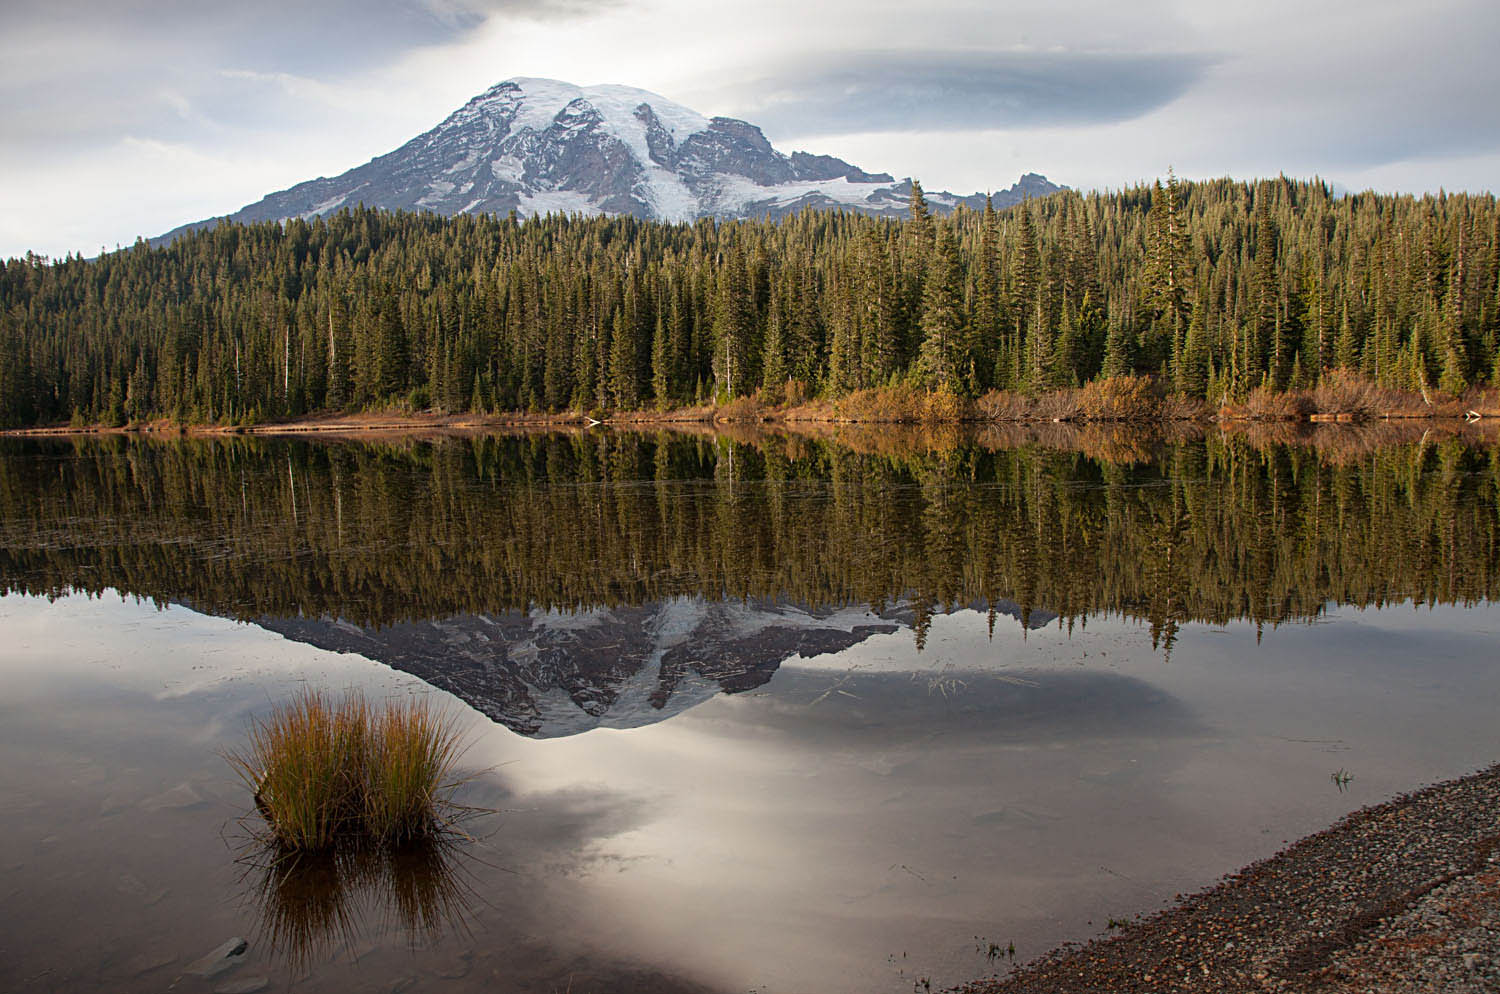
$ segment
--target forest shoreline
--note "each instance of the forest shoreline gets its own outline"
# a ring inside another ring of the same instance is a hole
[[[976,398],[904,384],[858,390],[838,397],[809,397],[804,386],[795,381],[722,402],[661,409],[470,412],[453,413],[397,407],[353,413],[321,412],[287,419],[202,423],[165,418],[114,425],[68,423],[3,430],[0,435],[52,435],[129,433],[216,435],[334,434],[460,432],[593,427],[797,425],[908,428],[1034,426],[1054,424],[1148,430],[1187,425],[1293,426],[1328,422],[1352,426],[1397,422],[1460,423],[1500,419],[1500,389],[1468,389],[1461,397],[1432,392],[1415,393],[1383,387],[1355,371],[1329,370],[1314,389],[1278,391],[1262,386],[1233,401],[1226,397],[1218,406],[1168,391],[1159,377],[1135,375],[1102,378],[1077,387],[1038,392],[990,391]]]
[[[1262,992],[1267,991],[1390,992],[1493,990],[1500,977],[1500,787],[1500,765],[1438,783],[1359,810],[1267,858],[1240,869],[1204,891],[1180,897],[1175,905],[1082,945],[1066,945],[1024,965],[1009,975],[971,982],[957,989],[964,994],[1085,994],[1089,992]]]
[[[1050,424],[1079,427],[1104,427],[1151,432],[1165,426],[1290,427],[1336,424],[1353,429],[1396,423],[1463,424],[1495,420],[1500,412],[1483,411],[1475,418],[1449,412],[1394,411],[1377,414],[1314,414],[1272,418],[1249,415],[1204,414],[1199,417],[1147,418],[1032,417],[1000,418],[865,418],[767,412],[751,417],[734,417],[711,411],[632,412],[599,418],[581,414],[533,414],[457,415],[416,412],[409,414],[331,414],[254,424],[203,424],[154,421],[138,424],[47,424],[43,426],[0,429],[0,438],[49,438],[77,435],[364,435],[369,432],[416,436],[426,432],[479,433],[507,430],[578,429],[582,427],[731,427],[864,427],[868,429],[938,429],[942,427],[1032,427]]]

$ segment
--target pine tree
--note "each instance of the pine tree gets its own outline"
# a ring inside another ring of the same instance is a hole
[[[872,228],[861,243],[858,263],[860,274],[859,296],[862,304],[860,313],[862,381],[871,385],[883,383],[897,367],[898,359],[899,311],[896,288],[885,243]]]
[[[657,314],[652,342],[651,359],[653,396],[657,409],[663,411],[668,410],[672,405],[673,359],[666,323],[660,310]]]
[[[931,272],[925,288],[921,325],[923,336],[918,362],[922,379],[928,386],[958,392],[961,388],[959,360],[966,324],[961,267],[957,246],[947,225],[939,228]]]
[[[639,385],[637,378],[636,359],[638,346],[635,337],[634,322],[627,320],[624,308],[614,311],[611,321],[611,347],[610,366],[612,397],[616,408],[620,410],[634,410],[640,406]]]
[[[1000,349],[1000,290],[996,256],[998,241],[998,216],[993,207],[992,198],[986,196],[978,258],[973,262],[976,269],[974,311],[967,347],[968,357],[977,377],[969,386],[976,395],[994,384],[993,373]]]
[[[1038,298],[1027,323],[1025,343],[1026,365],[1025,386],[1028,391],[1043,391],[1051,389],[1059,385],[1056,375],[1057,366],[1054,354],[1054,335],[1050,320]]]
[[[911,185],[909,204],[909,213],[917,244],[924,250],[934,244],[934,223],[929,206],[920,183],[913,178]]]
[[[846,270],[840,279],[830,287],[831,309],[830,319],[831,337],[828,365],[828,386],[833,393],[847,393],[860,388],[863,368],[860,355],[860,332],[854,294],[844,291],[844,287],[853,276]]]
[[[745,392],[755,382],[750,367],[751,343],[754,315],[744,254],[737,247],[732,250],[721,271],[718,295],[714,318],[714,332],[716,356],[714,374],[720,391],[731,398]]]
[[[1202,307],[1194,307],[1186,333],[1181,357],[1176,367],[1176,379],[1175,386],[1178,392],[1188,397],[1205,398],[1209,376],[1209,355],[1206,330]]]
[[[1028,201],[1016,208],[1018,227],[1011,279],[1011,311],[1018,323],[1026,320],[1033,310],[1041,288],[1040,273],[1040,258],[1036,233]]]
[[[372,380],[377,400],[386,400],[399,393],[404,389],[408,381],[409,352],[406,331],[394,297],[386,297],[381,303],[379,313],[378,351],[376,358],[378,372]]]
[[[1168,329],[1182,327],[1185,323],[1187,309],[1186,294],[1191,275],[1189,266],[1187,229],[1180,200],[1180,189],[1174,173],[1169,168],[1168,181],[1165,187],[1157,180],[1147,221],[1148,239],[1149,295],[1157,315]]]
[[[1359,369],[1360,361],[1359,347],[1353,323],[1350,317],[1347,301],[1342,308],[1339,332],[1335,349],[1336,365],[1347,370]]]
[[[328,315],[328,381],[325,404],[331,410],[343,410],[349,402],[350,376],[349,362],[350,358],[350,347],[348,343],[347,311],[342,295],[336,295],[330,303]]]
[[[761,383],[762,387],[774,394],[783,388],[787,379],[783,323],[779,298],[773,295],[767,321],[766,335],[764,339]]]
[[[1248,369],[1260,369],[1263,359],[1266,365],[1268,382],[1279,389],[1285,386],[1289,373],[1290,357],[1280,313],[1280,283],[1277,265],[1277,225],[1271,213],[1270,197],[1271,183],[1259,184],[1255,196],[1254,244],[1255,248],[1252,282],[1254,317],[1254,335],[1247,360]]]
[[[1131,375],[1132,367],[1128,338],[1126,332],[1117,318],[1111,317],[1108,323],[1105,347],[1100,374],[1104,378],[1115,378]]]

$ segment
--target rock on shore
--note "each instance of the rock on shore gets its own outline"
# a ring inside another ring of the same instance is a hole
[[[1439,784],[1351,814],[1338,823],[1228,877],[1210,889],[1181,899],[1174,907],[1127,926],[1123,932],[1079,946],[1066,946],[1001,978],[977,981],[957,989],[965,994],[1083,994],[1087,992],[1339,992],[1492,992],[1500,989],[1500,765],[1464,778]]]

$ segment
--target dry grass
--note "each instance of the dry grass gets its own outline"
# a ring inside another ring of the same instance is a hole
[[[991,391],[977,400],[976,407],[981,419],[994,422],[1130,422],[1203,420],[1209,412],[1201,401],[1168,394],[1157,378],[1144,376],[1126,376],[1094,380],[1079,388],[1061,389],[1035,394],[1007,391]]]
[[[457,785],[456,766],[463,750],[456,727],[425,700],[390,700],[374,708],[355,692],[336,700],[322,691],[307,690],[253,724],[247,748],[226,757],[254,793],[256,806],[267,825],[268,842],[287,852],[327,851],[345,842],[390,846],[437,836],[443,830]]]
[[[1488,417],[1500,413],[1500,401],[1494,390],[1471,389],[1459,398],[1433,390],[1422,393],[1383,386],[1360,372],[1337,368],[1324,374],[1317,385],[1310,390],[1275,392],[1266,387],[1255,388],[1241,403],[1225,403],[1218,412],[1221,419],[1255,421],[1361,421],[1379,419],[1459,419],[1472,410]]]
[[[713,414],[713,421],[718,422],[741,423],[758,423],[766,420],[769,412],[768,406],[763,400],[761,394],[737,397],[719,406]]]

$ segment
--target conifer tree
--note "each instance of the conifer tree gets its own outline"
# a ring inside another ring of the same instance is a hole
[[[750,362],[754,315],[744,254],[736,246],[729,254],[720,276],[717,303],[714,318],[714,332],[716,356],[714,373],[718,388],[729,398],[746,392],[755,382]]]
[[[1132,371],[1129,343],[1126,333],[1118,319],[1113,317],[1109,320],[1104,354],[1100,374],[1104,378],[1115,378],[1130,375]]]
[[[1150,296],[1157,314],[1167,328],[1179,328],[1185,323],[1187,307],[1186,296],[1190,274],[1187,233],[1180,202],[1180,189],[1174,173],[1169,168],[1167,185],[1156,182],[1147,221]]]
[[[968,385],[977,394],[993,384],[993,373],[1000,349],[1000,290],[997,266],[998,218],[991,197],[987,195],[981,225],[981,234],[978,256],[974,263],[976,271],[974,311],[967,348],[970,363],[976,371],[976,379]]]
[[[767,319],[763,353],[761,383],[762,387],[773,392],[782,389],[787,379],[787,373],[781,302],[777,296],[773,295]]]
[[[1350,317],[1347,301],[1341,310],[1340,327],[1335,351],[1337,366],[1347,370],[1357,370],[1360,364],[1360,354],[1354,327]]]
[[[1209,375],[1209,355],[1205,323],[1201,307],[1194,307],[1185,336],[1181,358],[1176,367],[1176,390],[1184,396],[1195,398],[1205,398]]]
[[[611,323],[611,357],[610,364],[613,399],[616,408],[622,410],[633,410],[639,407],[639,385],[637,379],[636,361],[637,347],[634,322],[628,320],[624,308],[614,311]]]
[[[922,252],[934,244],[934,224],[931,211],[920,183],[914,178],[911,183],[909,203],[909,213],[913,228],[915,240]]]
[[[350,346],[348,342],[348,325],[347,308],[342,294],[337,294],[331,299],[328,315],[328,382],[325,403],[328,408],[336,411],[344,409],[349,402],[350,374]]]
[[[1254,314],[1253,337],[1247,344],[1247,369],[1260,369],[1265,361],[1268,382],[1278,389],[1284,386],[1288,377],[1290,358],[1280,314],[1280,285],[1277,267],[1277,226],[1271,212],[1270,193],[1272,188],[1270,182],[1263,182],[1257,188],[1255,195],[1254,243],[1255,247],[1252,290]]]
[[[862,304],[860,313],[862,381],[874,385],[883,383],[896,368],[899,357],[899,310],[898,295],[885,244],[876,231],[872,228],[862,241],[858,263],[860,274],[859,294]]]
[[[1038,298],[1034,304],[1026,326],[1025,350],[1026,358],[1025,388],[1029,391],[1044,391],[1059,386],[1056,375],[1057,366],[1054,353],[1054,335],[1050,320]]]
[[[919,357],[919,365],[923,381],[933,388],[942,388],[957,392],[961,389],[960,351],[965,339],[966,316],[964,310],[962,277],[957,246],[947,224],[939,227],[931,273],[926,283],[921,324],[923,336]]]
[[[662,312],[658,309],[652,341],[651,359],[652,377],[652,392],[657,409],[664,411],[672,407],[673,360],[667,327]]]

